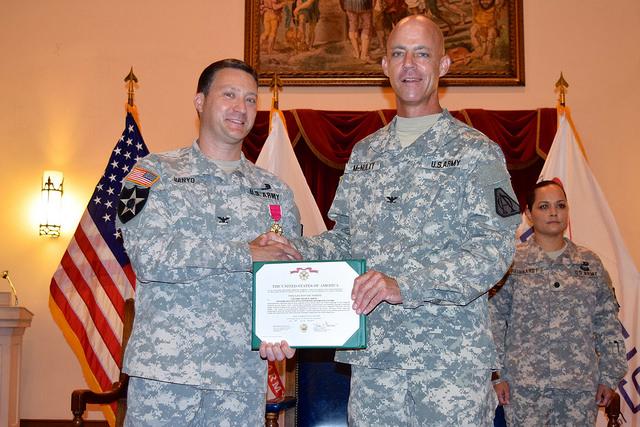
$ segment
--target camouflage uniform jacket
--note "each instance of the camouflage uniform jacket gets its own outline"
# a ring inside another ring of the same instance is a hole
[[[244,391],[265,390],[266,364],[250,346],[252,294],[252,260],[247,243],[269,229],[273,221],[270,215],[270,205],[280,205],[285,236],[291,237],[300,231],[297,209],[294,204],[292,192],[274,175],[255,166],[242,156],[239,168],[230,174],[224,172],[202,154],[195,142],[193,146],[161,154],[152,154],[139,161],[133,171],[143,169],[160,178],[150,188],[130,182],[131,172],[124,182],[121,199],[133,206],[131,199],[140,200],[146,196],[146,202],[127,222],[119,215],[125,246],[137,276],[136,312],[133,330],[124,358],[124,371],[134,376],[213,389]]]
[[[444,111],[440,119],[412,144],[403,149],[395,132],[395,121],[359,142],[354,148],[328,216],[336,222],[334,229],[319,236],[294,242],[305,258],[365,258],[368,268],[382,272],[396,279],[401,290],[404,303],[397,305],[382,303],[369,314],[368,349],[338,352],[335,360],[368,367],[411,369],[489,368],[494,366],[495,350],[490,329],[486,293],[508,270],[514,251],[513,237],[519,218],[519,211],[500,147],[479,132],[463,124]]]
[[[502,376],[512,384],[526,387],[596,391],[598,383],[615,388],[627,370],[625,347],[620,324],[617,318],[618,307],[608,274],[596,254],[567,240],[567,247],[555,261],[548,257],[532,237],[526,242],[518,245],[512,268],[504,284],[490,301],[492,328],[500,358],[504,365]]]

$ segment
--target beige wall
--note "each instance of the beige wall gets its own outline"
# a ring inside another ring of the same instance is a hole
[[[194,0],[186,3],[153,0],[94,2],[76,0],[34,1],[3,1],[0,19],[0,233],[0,270],[9,269],[20,294],[21,302],[36,314],[32,326],[25,334],[20,418],[69,418],[69,392],[85,385],[79,365],[52,318],[48,306],[48,284],[123,125],[126,92],[122,80],[132,64],[141,83],[137,96],[145,140],[153,152],[187,144],[195,136],[195,116],[191,101],[200,69],[216,58],[243,55],[244,0]],[[635,219],[640,208],[637,185],[640,180],[638,136],[634,121],[638,119],[640,59],[636,45],[640,39],[640,2],[633,0],[610,2],[591,0],[524,0],[526,87],[502,88],[450,88],[443,91],[443,104],[451,108],[527,109],[555,106],[554,84],[562,70],[570,85],[568,101],[593,169],[609,201],[636,263],[640,265],[640,229]],[[394,108],[388,89],[346,88],[286,88],[281,98],[281,107],[350,110]],[[37,199],[40,176],[45,167],[65,171],[65,197],[69,206],[68,223],[64,237],[54,240],[37,237],[32,202]],[[268,108],[269,96],[262,90],[261,110]]]

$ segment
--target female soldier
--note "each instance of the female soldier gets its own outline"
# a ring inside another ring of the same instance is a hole
[[[563,188],[555,181],[542,181],[536,185],[527,199],[526,216],[533,225],[535,235],[526,242],[518,245],[513,264],[504,284],[490,301],[492,329],[503,371],[494,373],[494,386],[500,403],[504,405],[508,426],[583,426],[594,425],[598,406],[606,406],[627,369],[624,343],[619,322],[617,318],[618,306],[609,276],[597,255],[563,237],[569,218],[569,208]]]

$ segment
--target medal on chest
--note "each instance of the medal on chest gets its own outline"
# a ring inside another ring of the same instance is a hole
[[[282,226],[279,222],[281,219],[281,205],[269,205],[270,215],[273,221],[273,223],[270,227],[269,231],[273,232],[281,236],[283,235],[283,230]]]

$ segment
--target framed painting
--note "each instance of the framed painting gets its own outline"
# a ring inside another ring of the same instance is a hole
[[[524,68],[522,0],[245,0],[245,60],[258,71],[261,85],[269,85],[276,73],[284,85],[308,86],[317,85],[338,86],[389,85],[380,65],[389,32],[398,21],[409,14],[425,14],[440,26],[445,36],[445,48],[452,60],[450,71],[442,80],[442,85],[457,86],[524,86]]]

